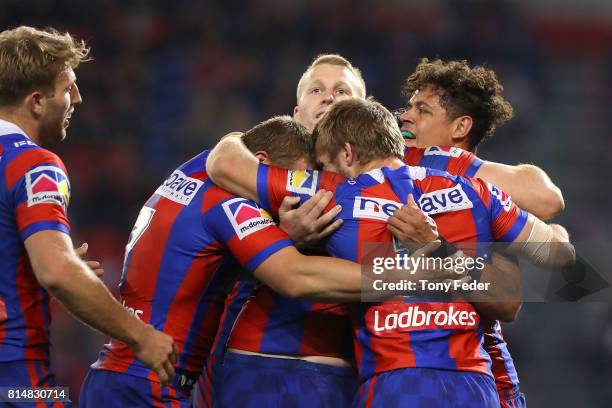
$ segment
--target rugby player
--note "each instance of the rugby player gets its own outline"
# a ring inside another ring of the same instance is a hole
[[[121,407],[152,406],[169,403],[189,407],[192,386],[202,371],[218,326],[227,287],[232,285],[243,267],[255,277],[284,296],[337,301],[358,300],[361,295],[361,268],[358,264],[328,257],[304,256],[296,250],[288,236],[277,227],[269,214],[253,202],[230,194],[215,186],[207,176],[205,167],[209,151],[204,151],[179,167],[159,187],[141,209],[127,245],[120,290],[122,303],[139,319],[172,336],[178,345],[177,373],[171,386],[161,387],[157,378],[149,368],[139,363],[125,344],[115,341],[105,346],[98,360],[92,366],[82,388],[80,403],[82,407]],[[309,164],[310,135],[305,128],[289,118],[280,117],[266,121],[246,132],[245,140],[268,139],[274,147],[267,149],[266,160],[304,170]],[[416,274],[407,278],[418,279],[420,275]],[[286,145],[295,146],[292,150],[286,149]]]
[[[403,93],[408,99],[407,107],[400,116],[402,131],[410,133],[415,139],[406,139],[406,145],[423,147],[436,146],[449,146],[475,152],[480,144],[492,136],[494,131],[512,117],[513,111],[511,106],[502,96],[503,88],[493,71],[480,66],[470,67],[466,61],[455,61],[429,60],[424,58],[405,82]],[[519,389],[519,379],[506,343],[503,338],[500,323],[494,320],[487,324],[485,331],[485,347],[493,359],[493,371],[503,407],[522,407],[526,405],[525,398]],[[501,174],[505,174],[518,185],[526,180],[537,179],[549,188],[543,190],[515,190],[519,198],[527,194],[538,198],[530,210],[542,219],[550,219],[563,209],[563,200],[560,191],[542,170],[532,165],[506,166],[502,164],[492,163],[491,167],[496,168]],[[388,221],[398,229],[393,233],[404,239],[402,234],[409,231],[399,218],[401,211]],[[500,176],[484,168],[478,175],[494,183]],[[508,310],[507,320],[512,320],[518,311],[518,304]],[[421,162],[409,154],[405,163],[418,166]],[[433,153],[441,151],[434,147]]]
[[[0,384],[5,387],[43,387],[56,385],[50,369],[49,349],[50,295],[58,299],[69,311],[86,324],[129,345],[142,364],[152,368],[163,382],[167,382],[174,373],[172,366],[175,357],[172,338],[135,318],[113,297],[101,281],[73,249],[67,212],[70,195],[70,184],[64,164],[58,156],[42,147],[64,140],[74,108],[82,102],[74,71],[81,62],[86,60],[90,49],[81,41],[77,41],[69,33],[61,33],[53,29],[40,30],[30,27],[23,26],[0,33],[0,255]],[[25,403],[18,406],[35,406],[35,403]]]
[[[548,226],[515,206],[507,196],[493,194],[483,182],[452,178],[449,174],[402,166],[403,141],[390,113],[376,103],[354,100],[337,102],[314,129],[317,137],[317,155],[325,167],[354,178],[344,181],[333,175],[315,172],[304,174],[258,165],[240,143],[230,138],[222,141],[211,153],[208,170],[214,181],[239,194],[258,199],[264,207],[277,211],[284,196],[294,193],[304,196],[312,195],[318,187],[327,186],[336,191],[335,202],[344,204],[340,217],[344,218],[344,224],[331,238],[327,246],[331,253],[348,259],[361,260],[358,248],[359,242],[391,242],[389,232],[380,225],[385,216],[380,207],[391,206],[399,207],[414,183],[412,192],[420,196],[421,207],[431,205],[430,213],[437,221],[444,220],[442,236],[452,241],[493,240],[524,242],[549,235],[552,242],[567,242],[567,233],[559,226]],[[355,326],[356,335],[357,359],[363,384],[357,402],[362,405],[375,398],[377,406],[396,399],[424,403],[429,400],[443,404],[471,403],[477,406],[500,406],[492,375],[489,369],[490,360],[481,348],[482,336],[480,324],[476,323],[467,328],[459,326],[437,328],[434,335],[420,331],[410,334],[410,347],[396,333],[381,337],[372,332],[371,318],[378,313],[375,307],[368,307],[358,315],[366,317],[367,324],[359,317]],[[573,249],[569,244],[560,246],[532,251],[520,245],[511,245],[534,261],[554,266],[573,262]],[[374,395],[372,389],[380,373],[386,373],[400,371],[400,382],[412,377],[416,385],[421,374],[433,375],[437,387],[427,387],[411,396],[392,386],[397,376],[391,381],[382,381]],[[383,198],[377,207],[367,208],[365,197]],[[460,390],[477,389],[483,393],[463,393],[460,400],[450,389]],[[454,197],[452,201],[435,201],[431,197],[448,194]],[[444,382],[453,380],[456,384],[442,392]],[[419,303],[424,308],[436,308],[433,302]],[[454,370],[462,375],[440,374],[445,370]],[[458,349],[452,344],[463,344],[465,349]],[[413,368],[405,373],[399,368]],[[473,308],[468,313],[478,314]],[[356,176],[366,171],[362,178]],[[459,195],[461,203],[455,202]]]
[[[301,345],[276,340],[272,343],[242,344],[239,339],[247,339],[254,323],[247,325],[237,324],[232,343],[234,351],[245,348],[266,358],[285,358],[315,361],[320,364],[336,365],[348,367],[352,364],[352,358],[348,330],[344,330],[345,336],[340,336],[339,329],[348,327],[348,319],[340,319],[338,308],[326,305],[317,310],[318,306],[285,298],[262,286],[258,290],[250,304],[240,317],[245,321],[249,320],[250,312],[260,300],[274,305],[269,320],[265,320],[265,333],[260,338],[299,338],[304,340]],[[294,110],[294,118],[311,130],[324,114],[335,102],[351,97],[365,98],[366,93],[365,84],[360,71],[341,56],[332,54],[318,56],[300,78],[296,94],[297,104]],[[342,219],[337,219],[329,225],[335,214],[330,212],[319,218],[320,213],[303,206],[291,211],[291,205],[297,202],[288,196],[280,210],[281,227],[299,244],[309,244],[319,241],[341,225]],[[462,151],[455,157],[428,154],[422,149],[407,149],[406,157],[423,157],[423,164],[460,174],[473,175],[484,169],[494,168],[489,172],[496,173],[496,163],[483,162],[470,153]],[[285,364],[285,370],[274,370],[277,377],[265,391],[272,399],[284,397],[281,390],[296,388],[282,383],[290,384],[304,366],[313,370],[320,366],[297,362],[295,371]],[[239,310],[249,291],[244,289],[245,284],[241,284],[243,290],[234,287],[227,309]],[[350,389],[349,371],[345,370],[336,377],[330,375],[326,382],[336,378],[336,389],[345,390]],[[237,313],[227,313],[220,330],[222,339],[226,338]],[[215,387],[202,381],[199,390],[209,389],[201,397],[210,401],[213,388],[220,389],[227,381]],[[293,315],[285,313],[277,320],[275,310],[294,310]],[[223,354],[225,350],[221,339],[215,348],[218,352],[213,354]],[[335,392],[329,405],[337,405]],[[532,205],[527,198],[522,204],[528,208]],[[264,325],[263,316],[259,316],[258,326]],[[509,307],[505,314],[513,313],[514,307]],[[317,346],[309,345],[314,337],[317,342]],[[534,188],[543,189],[541,185],[533,185]],[[235,394],[246,398],[246,393]],[[322,389],[318,391],[320,399],[323,393]],[[319,356],[305,353],[319,353]],[[251,327],[242,331],[241,327]],[[227,390],[233,389],[228,385]]]

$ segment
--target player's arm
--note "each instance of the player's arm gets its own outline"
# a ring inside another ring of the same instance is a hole
[[[387,270],[384,275],[374,276],[368,273],[363,273],[362,265],[343,259],[330,257],[302,255],[295,247],[290,246],[282,249],[271,256],[260,265],[254,272],[254,276],[280,294],[292,298],[300,298],[318,302],[348,302],[361,300],[363,296],[376,296],[382,300],[403,293],[399,291],[385,290],[377,290],[373,284],[375,279],[385,283],[390,283],[410,281],[415,282],[426,279],[432,282],[463,278],[453,270],[427,270],[423,267],[416,270],[406,270],[394,268]],[[439,241],[424,247],[412,255],[417,258],[438,248]]]
[[[564,210],[564,200],[560,189],[555,185],[544,171],[536,166],[527,164],[522,164],[513,166],[487,161],[479,167],[474,176],[487,181],[497,186],[509,194],[517,205],[542,220],[552,219]]]
[[[500,254],[493,254],[492,263],[485,266],[479,279],[481,283],[490,283],[488,290],[474,291],[467,296],[467,300],[471,302],[481,315],[492,320],[497,320],[508,322],[514,321],[522,305],[521,271],[516,261]]]
[[[24,242],[33,270],[38,281],[49,293],[55,297],[73,314],[82,321],[97,330],[129,345],[142,362],[153,369],[159,376],[162,383],[167,384],[171,381],[174,374],[172,364],[176,362],[176,347],[171,337],[142,322],[130,314],[110,293],[106,287],[76,254],[69,236],[60,231],[45,230],[30,235]]]
[[[546,224],[530,213],[524,226],[507,250],[510,254],[524,258],[537,265],[549,268],[562,268],[570,266],[574,264],[576,259],[575,249],[569,241],[569,236],[565,228],[557,224]]]
[[[242,197],[248,198],[254,201],[258,201],[257,188],[257,178],[259,162],[258,160],[241,141],[241,133],[230,133],[223,138],[212,150],[207,158],[206,169],[208,175],[213,182],[224,189]]]

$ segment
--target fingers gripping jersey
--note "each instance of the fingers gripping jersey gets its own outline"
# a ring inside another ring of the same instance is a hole
[[[0,305],[0,362],[20,360],[48,360],[50,314],[49,313],[49,297],[46,291],[39,285],[33,272],[23,242],[33,234],[41,231],[50,230],[68,233],[70,228],[66,212],[70,196],[70,185],[64,164],[56,155],[36,145],[25,135],[21,129],[5,121],[0,121]]]
[[[203,152],[177,169],[156,191],[141,210],[127,245],[122,278],[120,284],[121,299],[125,307],[139,318],[172,336],[180,350],[178,368],[198,374],[202,371],[218,326],[225,296],[238,274],[237,268],[231,266],[232,255],[241,266],[252,272],[272,254],[292,244],[288,237],[276,227],[268,213],[251,201],[231,195],[215,186],[205,175],[205,162],[209,152]],[[156,380],[157,376],[140,363],[126,345],[112,340],[105,348],[92,368],[127,373]]]
[[[373,170],[354,179],[345,180],[335,175],[322,172],[296,172],[260,165],[258,176],[259,202],[275,211],[285,195],[299,195],[304,201],[320,188],[334,192],[334,199],[328,208],[340,203],[343,209],[338,217],[344,220],[342,227],[329,239],[327,249],[332,255],[358,262],[363,259],[363,243],[392,243],[392,237],[386,227],[386,219],[404,203],[408,194],[412,193],[422,209],[436,220],[440,234],[451,242],[468,242],[513,241],[524,226],[528,215],[514,205],[507,196],[497,190],[493,193],[483,181],[452,176],[447,173],[418,167],[405,166],[393,171],[387,168]],[[480,372],[490,375],[490,359],[483,347],[483,330],[478,313],[470,303],[435,302],[420,297],[407,297],[397,301],[374,304],[359,304],[355,314],[356,356],[361,378],[365,379],[376,373],[400,368],[421,367]]]
[[[439,147],[435,146],[424,149],[414,148],[405,148],[404,162],[408,165],[426,167],[446,171],[454,175],[473,177],[484,162],[472,153],[453,147]],[[485,348],[492,360],[492,370],[495,377],[497,387],[501,389],[513,389],[519,385],[518,375],[506,343],[502,335],[499,322],[489,322],[484,326]],[[501,193],[496,188],[492,186],[492,192]]]

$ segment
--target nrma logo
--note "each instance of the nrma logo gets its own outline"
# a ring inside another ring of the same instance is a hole
[[[451,157],[457,158],[461,156],[462,151],[460,148],[452,147],[448,147],[432,146],[425,149],[424,156],[429,156],[433,155]]]
[[[70,187],[68,179],[63,170],[55,166],[39,166],[26,173],[25,177],[28,203],[28,207],[39,204],[46,203],[52,203],[61,205],[66,211],[70,197]]]
[[[354,201],[353,216],[354,218],[367,219],[371,219],[385,221],[398,209],[403,205],[395,201],[378,198],[357,196]]]
[[[319,171],[312,171],[292,170],[288,172],[286,190],[290,192],[294,192],[300,194],[304,194],[312,196],[316,193],[317,184],[319,175]]]
[[[222,205],[226,215],[231,223],[236,234],[240,240],[255,232],[267,227],[275,224],[269,213],[254,203],[243,198],[234,198],[223,203]]]
[[[156,190],[155,194],[158,194],[170,200],[186,206],[190,203],[203,183],[201,180],[189,177],[179,170],[175,170],[171,176]]]

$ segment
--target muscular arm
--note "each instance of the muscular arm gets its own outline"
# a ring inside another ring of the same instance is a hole
[[[488,291],[476,291],[468,295],[467,299],[471,302],[481,315],[489,319],[510,322],[515,319],[521,307],[522,303],[521,272],[515,260],[510,259],[498,254],[494,254],[492,264],[485,267],[480,278],[479,282],[486,283],[491,283]]]
[[[490,182],[510,195],[515,203],[522,208],[543,220],[551,219],[564,210],[564,202],[561,191],[551,180],[545,172],[536,166],[525,164],[513,166],[488,161],[483,163],[474,176]]]
[[[242,142],[240,138],[241,133],[230,133],[221,140],[209,154],[206,165],[207,174],[214,183],[222,188],[235,194],[252,200],[257,202],[257,174],[259,162],[257,158],[250,152]]]
[[[55,297],[73,314],[80,320],[103,333],[128,344],[134,351],[138,358],[158,373],[161,381],[165,383],[171,379],[174,373],[172,366],[174,344],[170,337],[145,324],[130,314],[110,293],[106,287],[76,254],[69,236],[61,232],[48,230],[36,233],[28,237],[24,242],[34,272],[39,283],[51,294]]]
[[[388,270],[384,275],[374,277],[368,273],[362,274],[362,265],[338,258],[315,256],[306,256],[299,253],[295,247],[286,247],[270,257],[259,266],[254,272],[254,276],[282,295],[293,298],[304,298],[312,301],[323,302],[341,302],[360,301],[363,295],[377,296],[383,299],[400,294],[400,291],[383,290],[376,290],[372,284],[375,279],[387,282],[398,282],[404,280],[416,282],[426,278],[430,281],[442,281],[453,278],[461,278],[454,270],[428,270],[423,268],[412,271],[397,269]],[[438,245],[429,245],[414,253],[414,257],[425,255],[435,249]]]
[[[546,224],[531,214],[529,214],[526,224],[508,249],[508,253],[520,257],[524,258],[537,265],[549,268],[562,268],[570,266],[576,261],[575,249],[569,241],[569,236],[567,232],[561,225],[553,224]]]

